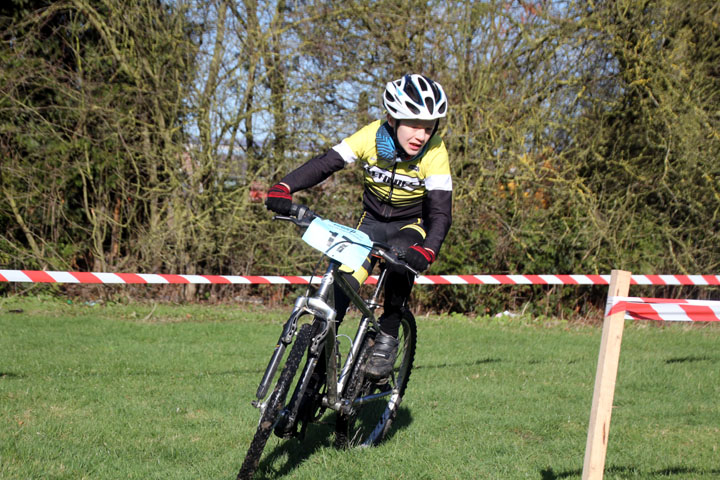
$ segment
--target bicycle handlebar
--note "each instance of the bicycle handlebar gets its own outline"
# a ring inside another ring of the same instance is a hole
[[[398,252],[396,248],[381,242],[373,242],[371,253],[381,258],[392,265],[399,266],[406,269],[415,275],[420,275],[420,273],[411,267],[403,260],[404,252]],[[304,205],[292,203],[289,216],[274,215],[273,220],[289,221],[293,223],[297,226],[306,229],[315,218],[322,218]]]

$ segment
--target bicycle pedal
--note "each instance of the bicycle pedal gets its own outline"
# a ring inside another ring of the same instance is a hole
[[[295,424],[291,428],[287,428],[287,426],[277,426],[273,431],[276,436],[282,439],[290,439],[298,436],[297,427]]]
[[[295,422],[291,422],[286,414],[281,413],[273,429],[275,435],[280,438],[287,439],[295,437],[297,434],[297,426]]]
[[[389,385],[390,380],[390,376],[387,376],[380,379],[374,380],[372,380],[372,383],[377,386],[380,387],[384,386]]]

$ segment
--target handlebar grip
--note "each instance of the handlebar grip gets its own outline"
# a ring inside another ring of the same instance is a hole
[[[299,222],[305,226],[318,216],[315,213],[307,207],[303,205],[294,203],[291,204],[290,215],[296,218]]]

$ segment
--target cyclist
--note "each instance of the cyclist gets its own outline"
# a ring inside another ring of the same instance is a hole
[[[311,159],[287,175],[267,191],[266,208],[282,215],[289,215],[293,193],[314,186],[349,164],[360,163],[364,171],[363,211],[357,228],[368,234],[373,241],[383,242],[406,251],[405,260],[416,271],[425,271],[436,258],[451,225],[452,185],[447,151],[443,141],[437,133],[439,120],[447,114],[447,98],[440,84],[420,74],[410,74],[386,84],[382,103],[387,112],[385,121],[377,120],[362,128],[326,152]],[[366,367],[366,375],[380,380],[391,372],[397,354],[399,325],[414,282],[414,276],[404,269],[388,267],[383,312],[379,320],[381,332],[376,336],[372,354]],[[345,276],[356,290],[366,280],[372,270],[372,260],[368,258],[362,268]],[[336,289],[337,322],[341,321],[349,304],[348,297]]]

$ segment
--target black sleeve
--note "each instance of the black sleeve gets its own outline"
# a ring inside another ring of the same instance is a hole
[[[424,247],[431,249],[438,255],[441,246],[450,228],[452,221],[452,191],[432,190],[427,192],[427,196],[424,200],[423,209],[423,219],[426,226],[426,237],[424,243]]]
[[[302,165],[285,176],[281,181],[289,187],[291,193],[306,189],[318,184],[327,178],[333,173],[344,168],[345,162],[338,152],[333,149],[329,149],[326,153],[314,157]]]

